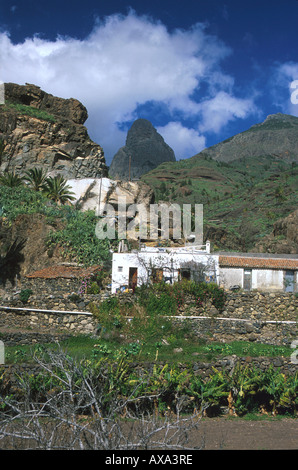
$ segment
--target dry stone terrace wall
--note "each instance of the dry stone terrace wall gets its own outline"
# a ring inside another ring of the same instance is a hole
[[[187,321],[199,338],[222,342],[227,342],[239,340],[279,345],[290,345],[293,341],[298,339],[297,323],[298,319],[298,299],[296,295],[291,293],[228,292],[223,310],[219,312],[210,302],[197,306],[194,298],[185,297],[183,304],[178,310],[175,322]],[[105,294],[97,295],[78,295],[78,291],[81,285],[81,281],[77,279],[28,279],[23,281],[21,289],[30,288],[33,293],[25,305],[19,299],[19,293],[11,291],[2,296],[0,305],[18,309],[26,307],[27,311],[0,309],[0,333],[16,331],[20,329],[39,333],[96,334],[97,322],[90,313],[89,302],[98,303],[105,299]],[[134,302],[134,294],[120,294],[119,298],[120,302]],[[50,310],[54,312],[37,312],[33,309]],[[76,293],[77,298],[71,296]],[[84,312],[88,315],[77,313]]]
[[[241,291],[233,293],[226,292],[226,301],[223,309],[220,313],[210,302],[202,306],[196,306],[192,297],[185,297],[183,306],[179,309],[179,313],[186,315],[210,315],[214,317],[244,319],[249,319],[258,321],[273,320],[298,320],[298,297],[290,293],[276,293],[248,292]]]

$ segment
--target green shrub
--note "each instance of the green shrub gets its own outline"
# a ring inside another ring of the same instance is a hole
[[[185,295],[189,295],[193,297],[194,301],[197,306],[203,305],[206,301],[210,300],[215,307],[221,312],[224,307],[226,299],[226,294],[224,290],[214,283],[199,282],[183,280],[175,283],[173,285],[162,282],[140,287],[136,289],[136,295],[142,305],[147,305],[150,311],[155,308],[163,314],[166,315],[174,314],[178,308],[183,306]]]
[[[111,243],[109,239],[99,240],[96,235],[96,225],[98,221],[94,211],[81,212],[73,206],[60,206],[54,202],[50,202],[41,191],[35,191],[26,186],[10,187],[0,185],[1,216],[5,216],[10,224],[13,221],[21,214],[43,214],[46,218],[47,224],[56,224],[56,229],[49,233],[46,243],[48,250],[52,250],[59,246],[64,257],[69,258],[85,265],[94,265],[102,264],[109,268],[111,261],[111,252],[110,254]],[[58,221],[60,227],[57,229]]]
[[[164,292],[159,295],[155,295],[152,291],[148,296],[145,306],[147,314],[152,316],[157,314],[166,316],[171,315],[176,313],[177,305],[176,299],[170,294]]]
[[[80,295],[75,293],[71,293],[73,294],[70,294],[68,298],[71,302],[75,303],[80,301],[82,300]]]
[[[24,289],[23,291],[22,289],[19,295],[20,300],[25,304],[26,303],[27,303],[30,297],[33,293],[34,292],[30,289]]]
[[[100,288],[98,284],[96,283],[98,282],[93,281],[89,287],[87,287],[87,294],[99,294],[100,292]]]

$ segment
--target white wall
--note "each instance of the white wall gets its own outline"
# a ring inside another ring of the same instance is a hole
[[[252,269],[252,276],[251,289],[254,289],[262,291],[270,291],[275,292],[280,291],[284,291],[284,270],[260,269]],[[243,289],[244,273],[244,268],[223,267],[219,267],[219,284],[227,289],[235,285],[239,285]],[[296,287],[297,285],[297,273],[296,275]]]
[[[243,286],[243,268],[237,268],[219,267],[219,285],[227,289],[228,289],[233,286],[238,285],[242,288]]]
[[[133,253],[114,253],[113,256],[112,279],[112,293],[122,286],[127,286],[129,281],[129,267],[138,267],[138,286],[149,281],[148,276],[148,271],[151,267],[164,269],[164,276],[167,276],[167,272],[171,276],[174,282],[178,280],[178,271],[184,263],[192,262],[201,263],[207,266],[210,265],[210,275],[218,276],[218,256],[206,254],[197,254],[172,252],[169,249],[169,252],[162,253],[158,251],[153,251]],[[119,267],[123,267],[121,271],[119,271]]]
[[[282,270],[278,270],[262,269],[260,270],[256,269],[252,271],[252,289],[276,291],[284,291],[284,283],[283,281],[284,275]]]

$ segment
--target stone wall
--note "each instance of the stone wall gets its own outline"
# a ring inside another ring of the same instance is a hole
[[[197,333],[198,337],[220,341],[228,342],[233,341],[253,341],[261,343],[280,345],[290,345],[294,340],[298,339],[298,331],[297,327],[298,317],[298,299],[295,294],[287,293],[278,293],[242,292],[235,293],[227,292],[227,299],[223,311],[219,312],[211,303],[196,307],[192,298],[185,299],[184,305],[180,308],[178,313],[183,316],[191,316],[191,323],[193,330]]]
[[[244,292],[227,292],[227,299],[223,310],[219,312],[210,302],[203,305],[196,305],[194,298],[185,298],[182,307],[178,310],[175,322],[187,321],[199,338],[222,342],[239,341],[253,341],[261,343],[280,345],[290,345],[293,341],[298,339],[297,322],[298,307],[298,299],[295,294],[287,293],[274,293]],[[97,322],[90,313],[90,302],[98,303],[105,298],[106,294],[98,295],[78,295],[78,280],[48,280],[36,282],[27,282],[26,287],[32,289],[33,293],[25,305],[19,300],[19,293],[13,292],[8,293],[2,297],[0,305],[16,309],[11,311],[0,307],[0,333],[15,332],[21,330],[40,333],[63,334],[96,334]],[[121,302],[133,302],[133,294],[122,294],[118,296]],[[34,311],[41,308],[42,312]]]
[[[44,338],[43,342],[47,342],[48,336],[55,337],[64,333],[69,335],[84,334],[96,334],[97,323],[91,314],[85,314],[54,311],[35,311],[30,309],[25,311],[17,310],[18,306],[15,310],[10,310],[0,309],[0,332],[1,336],[10,334],[10,343],[12,339],[11,333],[22,333],[26,338],[25,342],[28,343],[28,337],[32,338],[32,342],[36,342],[36,335]],[[19,334],[14,337],[19,338]]]
[[[291,293],[273,293],[251,292],[243,292],[245,291],[234,292],[226,291],[226,301],[222,311],[218,311],[212,304],[207,302],[202,306],[195,306],[193,298],[185,298],[184,303],[178,312],[184,315],[205,315],[210,314],[214,317],[229,318],[243,319],[255,321],[281,320],[285,321],[287,320],[296,321],[298,318],[298,297]]]

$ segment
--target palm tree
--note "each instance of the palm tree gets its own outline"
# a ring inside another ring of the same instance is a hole
[[[42,169],[37,168],[33,168],[29,170],[25,173],[25,175],[24,180],[28,182],[30,187],[36,191],[42,191],[46,180],[46,175],[47,173]]]
[[[7,173],[3,173],[0,177],[0,184],[4,186],[13,187],[18,187],[22,185],[23,183],[23,178],[13,172],[5,172]]]
[[[43,191],[48,198],[60,204],[64,204],[70,202],[71,200],[75,200],[74,193],[70,191],[70,186],[67,185],[67,181],[60,175],[53,177],[48,177],[45,182],[43,186]]]

